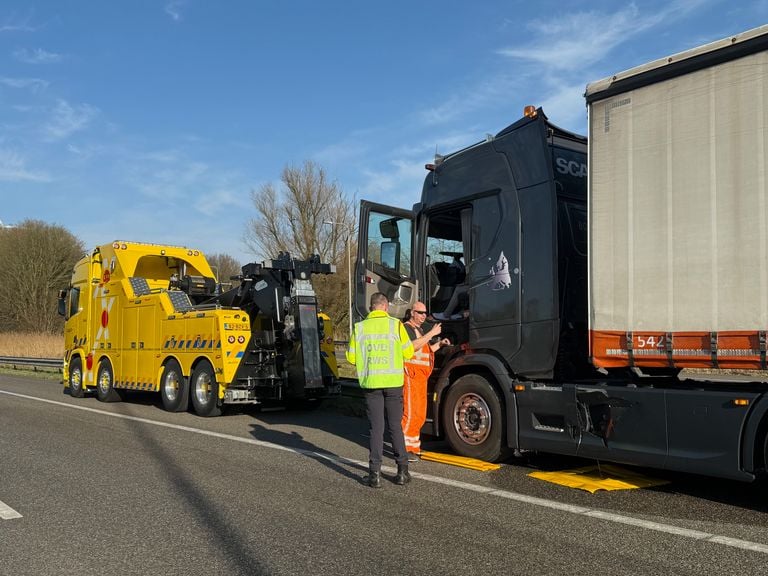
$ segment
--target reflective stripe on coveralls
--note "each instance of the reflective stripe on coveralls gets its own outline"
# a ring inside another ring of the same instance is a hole
[[[412,358],[405,362],[404,407],[402,425],[407,452],[419,453],[421,448],[420,439],[420,431],[426,420],[427,390],[427,382],[434,363],[434,355],[428,341],[416,352]],[[418,338],[422,335],[421,330],[411,325]]]

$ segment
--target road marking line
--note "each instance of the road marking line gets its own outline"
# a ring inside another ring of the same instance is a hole
[[[559,511],[669,534],[700,541],[768,554],[768,545],[656,522],[586,507],[573,505],[508,491],[435,476],[418,472],[411,472],[412,476],[419,479],[460,489],[512,500],[530,505],[547,508]],[[122,419],[244,443],[328,460],[337,463],[367,467],[369,462],[345,458],[332,454],[284,446],[268,442],[246,438],[133,416],[118,414],[102,410],[1,390],[0,394],[12,396]],[[22,517],[18,513],[0,501],[0,517],[6,518],[3,514],[7,511],[16,515],[7,518]],[[396,468],[383,466],[382,470],[393,473]]]
[[[22,518],[22,515],[12,508],[0,500],[0,518],[4,520]]]

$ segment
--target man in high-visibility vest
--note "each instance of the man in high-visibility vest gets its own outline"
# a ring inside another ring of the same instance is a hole
[[[450,345],[450,341],[445,337],[431,344],[432,339],[440,335],[442,329],[440,323],[435,323],[429,331],[423,333],[422,328],[427,315],[427,310],[424,302],[416,302],[410,314],[410,318],[406,318],[405,327],[414,347],[414,356],[405,362],[404,407],[402,422],[406,449],[409,462],[414,462],[420,459],[421,446],[420,439],[420,431],[426,420],[427,398],[427,382],[434,365],[434,352],[444,346]]]
[[[369,474],[363,481],[370,487],[377,488],[381,487],[381,470],[385,421],[392,440],[393,451],[398,470],[394,480],[396,484],[403,485],[411,481],[401,422],[403,408],[404,359],[411,358],[414,352],[411,341],[400,320],[388,315],[389,300],[382,292],[372,294],[370,301],[370,312],[365,320],[355,324],[346,355],[348,361],[355,366],[360,386],[365,392],[366,405],[370,428]]]

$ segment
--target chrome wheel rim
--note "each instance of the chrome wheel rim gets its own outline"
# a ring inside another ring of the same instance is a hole
[[[490,408],[482,396],[472,393],[468,393],[461,396],[456,402],[454,410],[454,427],[461,440],[468,444],[475,445],[482,444],[488,437],[490,433],[492,421]]]
[[[99,376],[98,386],[100,390],[105,395],[109,390],[111,386],[111,378],[109,372],[106,370],[102,370]]]
[[[200,373],[195,380],[195,396],[199,404],[206,404],[210,401],[212,384],[212,378],[206,373]]]
[[[82,386],[82,371],[78,368],[70,373],[70,389],[72,390],[79,391]]]
[[[171,401],[175,401],[178,395],[181,384],[179,375],[176,370],[172,370],[167,372],[163,382],[163,391],[167,399]]]

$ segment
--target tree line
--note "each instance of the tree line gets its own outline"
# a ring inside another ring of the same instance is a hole
[[[282,171],[280,185],[266,184],[251,192],[255,213],[248,223],[242,239],[258,262],[275,258],[279,252],[288,252],[297,259],[306,259],[315,253],[320,256],[321,262],[335,264],[337,274],[313,276],[312,281],[321,308],[334,322],[336,339],[347,338],[349,315],[348,302],[349,254],[355,257],[355,200],[348,197],[338,183],[329,178],[324,168],[309,160],[299,166],[286,166]],[[0,227],[0,331],[61,333],[64,321],[57,313],[57,292],[68,285],[74,265],[87,252],[83,242],[64,227],[35,220],[26,220],[13,227]],[[240,273],[243,264],[228,254],[216,253],[207,256],[220,281],[225,284]],[[152,242],[151,238],[137,238],[138,241]]]

